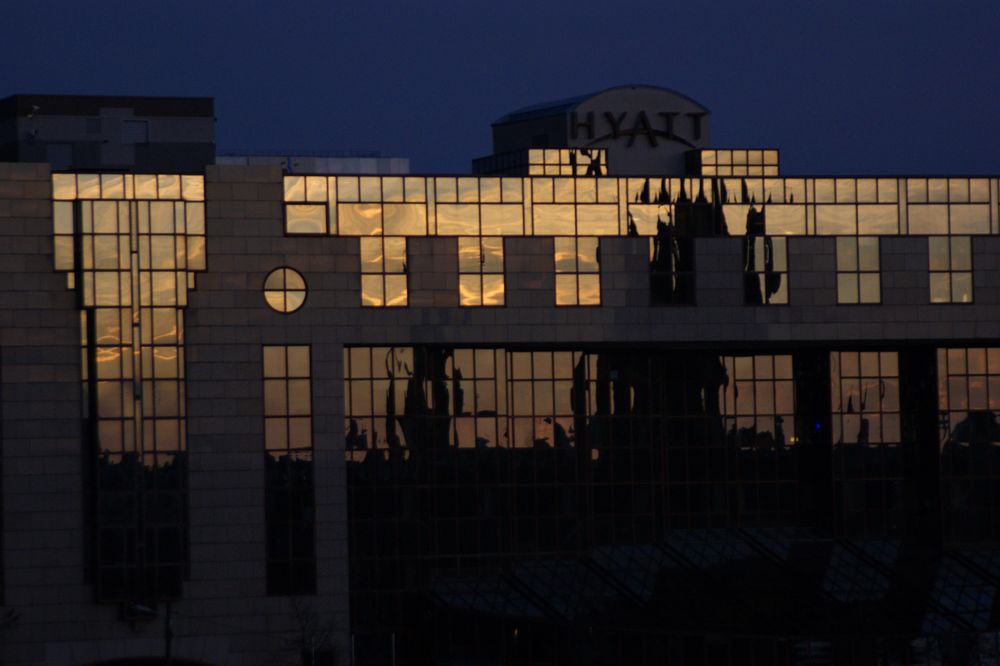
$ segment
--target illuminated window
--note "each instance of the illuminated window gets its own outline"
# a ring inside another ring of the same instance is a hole
[[[744,239],[744,273],[745,303],[750,304],[788,304],[787,239],[783,237],[759,236],[749,236]]]
[[[528,175],[579,176],[602,176],[607,174],[606,157],[606,150],[597,148],[551,148],[547,149],[528,149]]]
[[[589,306],[600,305],[599,239],[595,237],[554,237],[556,302],[557,306]]]
[[[973,303],[973,291],[971,237],[967,236],[930,236],[928,240],[929,259],[930,301],[934,303]]]
[[[503,237],[460,237],[458,240],[460,305],[465,306],[502,306],[505,302],[504,265],[503,254]]]
[[[264,294],[266,302],[273,310],[283,313],[291,313],[297,310],[304,304],[306,297],[306,284],[303,276],[293,269],[286,267],[281,267],[268,274],[264,284]]]
[[[897,534],[902,527],[902,493],[903,459],[900,418],[898,357],[896,352],[832,352],[830,357],[831,401],[835,491],[842,522],[840,529],[845,536],[886,535]]]
[[[838,303],[843,304],[870,303],[879,303],[881,299],[880,274],[879,238],[874,236],[837,236],[836,247]]]
[[[405,237],[362,237],[360,242],[362,274],[361,279],[361,305],[367,307],[404,307],[408,305],[408,292],[406,242]]]
[[[315,502],[311,411],[310,350],[309,346],[264,346],[263,351],[264,438],[266,475],[265,506],[267,537],[267,591],[272,595],[310,594],[315,592],[316,570],[315,545]]]
[[[753,149],[706,149],[693,152],[689,160],[693,159],[694,163],[689,162],[689,166],[702,175],[707,176],[778,176],[778,151],[771,149],[767,150]]]
[[[180,598],[187,565],[187,479],[184,311],[197,272],[205,269],[204,178],[171,174],[52,174],[56,270],[68,272],[70,287],[79,291],[81,307],[81,363],[88,451],[94,451],[92,483],[94,570],[97,598],[103,602],[151,601]]]

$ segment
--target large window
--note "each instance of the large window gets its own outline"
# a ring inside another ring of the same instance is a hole
[[[81,295],[81,347],[86,416],[91,447],[87,454],[95,467],[95,553],[97,596],[102,601],[150,602],[180,597],[187,566],[187,461],[184,320],[188,291],[194,287],[195,273],[205,269],[204,181],[201,176],[96,174],[53,174],[56,269],[72,271],[70,283]]]
[[[831,353],[830,360],[834,470],[834,483],[840,518],[839,530],[846,536],[855,537],[898,534],[902,528],[902,494],[903,460],[900,418],[898,354],[894,352],[867,352],[846,351]]]
[[[1000,421],[1000,348],[953,348],[938,350],[938,384],[939,392],[942,498],[945,537],[953,542],[995,542],[1000,536]]]
[[[724,356],[726,382],[720,392],[726,432],[726,446],[735,458],[737,476],[734,480],[737,487],[736,506],[742,525],[778,525],[794,523],[798,509],[796,460],[795,403],[792,357],[787,355]]]
[[[265,495],[267,538],[267,590],[272,596],[315,593],[316,577],[314,477],[313,461],[310,350],[309,346],[264,346],[263,353],[264,436],[266,477]]]

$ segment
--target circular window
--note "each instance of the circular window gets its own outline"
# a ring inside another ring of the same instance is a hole
[[[264,284],[264,296],[268,305],[276,311],[284,313],[294,312],[304,304],[306,296],[306,284],[302,275],[293,269],[286,267],[281,267],[268,274]]]

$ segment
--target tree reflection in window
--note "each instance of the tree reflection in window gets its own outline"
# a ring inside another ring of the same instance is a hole
[[[902,528],[902,455],[899,391],[898,354],[894,352],[846,352],[831,352],[830,363],[835,493],[840,507],[841,531],[845,536],[894,535]]]
[[[187,462],[184,320],[188,291],[194,288],[196,272],[205,269],[204,177],[166,174],[53,174],[53,188],[57,270],[73,271],[71,285],[80,291],[82,368],[89,453],[94,464],[94,575],[99,601],[149,604],[180,597],[187,568]]]
[[[1000,411],[1000,348],[953,348],[937,350],[940,435],[943,524],[946,538],[958,542],[994,542],[1000,535],[1000,426],[997,415]]]

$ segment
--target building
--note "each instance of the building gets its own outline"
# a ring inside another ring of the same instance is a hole
[[[214,99],[203,98],[51,95],[13,95],[0,101],[0,162],[47,162],[56,170],[202,173],[205,166],[214,163]]]
[[[409,158],[383,156],[375,151],[341,151],[311,152],[304,154],[299,153],[287,154],[233,154],[217,155],[215,163],[221,165],[267,165],[276,166],[291,174],[324,174],[328,173],[368,175],[391,175],[408,174],[410,171]]]
[[[0,164],[0,432],[2,436],[2,657],[4,664],[152,664],[168,653],[174,664],[395,663],[942,664],[996,663],[1000,652],[1000,425],[1000,180],[996,176],[818,177],[780,174],[777,150],[710,147],[708,110],[674,91],[627,86],[508,114],[494,125],[495,155],[475,161],[475,176],[290,174],[275,166],[205,165],[203,173],[52,169],[49,164]]]

